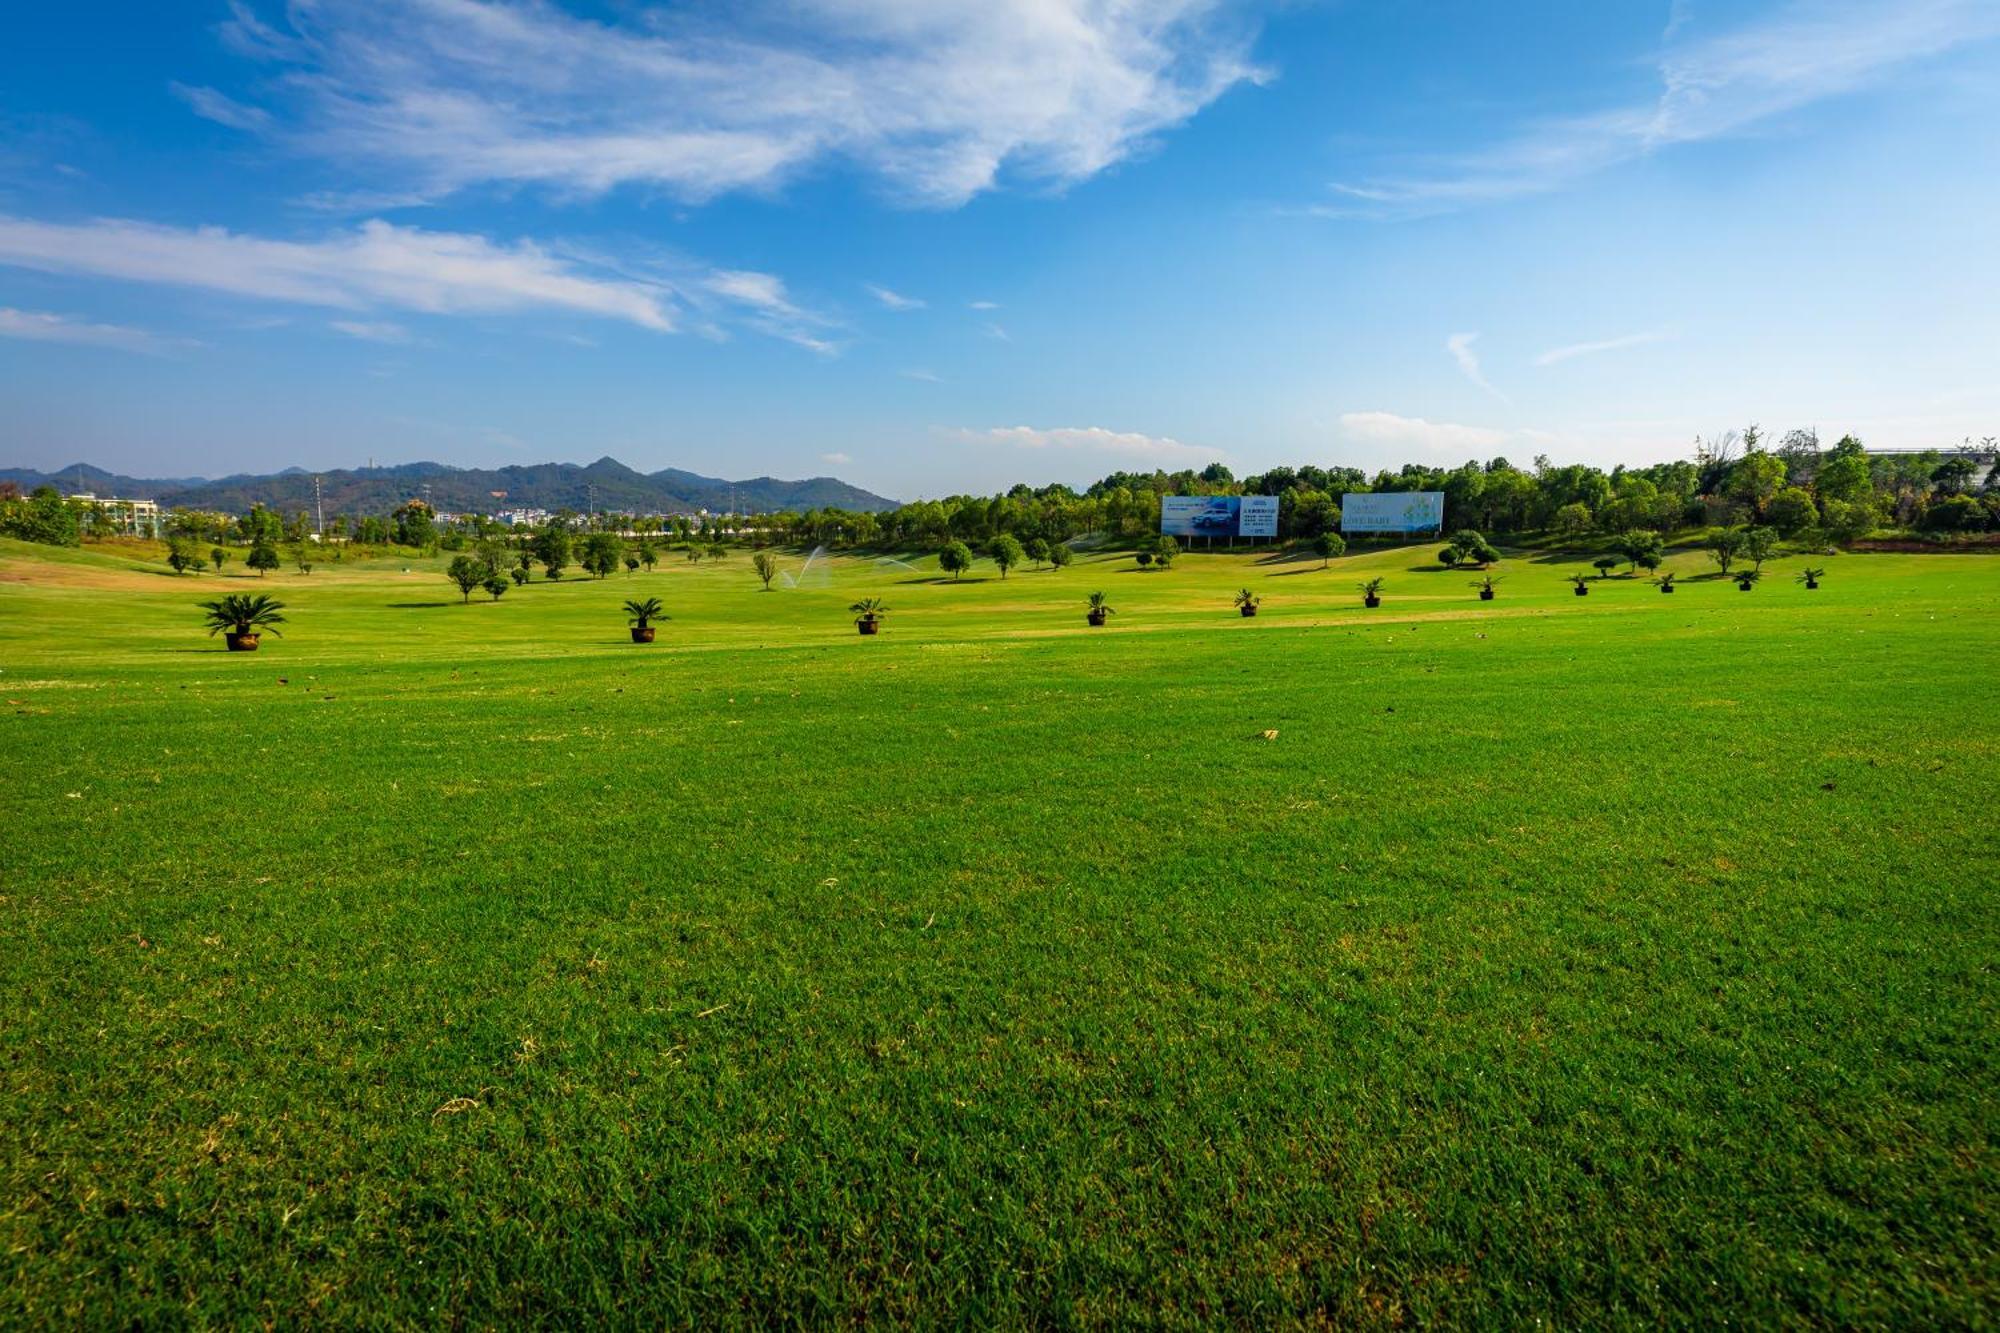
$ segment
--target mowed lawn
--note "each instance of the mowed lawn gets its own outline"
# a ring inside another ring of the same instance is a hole
[[[460,600],[435,561],[382,560],[299,576],[176,578],[118,553],[0,548],[0,1325],[700,1322],[1551,1324],[1989,1324],[2000,1318],[1996,1058],[2000,1035],[2000,562],[1971,556],[1836,556],[1816,593],[1776,561],[1761,587],[1610,579],[1577,599],[1559,579],[1586,564],[1513,557],[1491,605],[1419,549],[1290,564],[1197,554],[1162,574],[1086,554],[1070,570],[937,582],[934,570],[841,556],[761,593],[746,557]],[[254,656],[204,637],[192,603],[228,589],[282,596],[293,619]],[[674,615],[650,648],[630,645],[618,603],[652,594]],[[893,608],[879,640],[857,637],[844,608],[866,594]],[[1119,612],[1103,632],[1084,628],[1083,599],[1101,588]],[[1384,574],[1386,606],[1364,611],[1353,584]],[[1228,605],[1245,583],[1267,598],[1255,622]]]

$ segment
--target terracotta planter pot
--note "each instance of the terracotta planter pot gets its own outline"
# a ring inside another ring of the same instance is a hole
[[[259,650],[260,632],[240,634],[232,632],[225,632],[226,649],[231,652],[253,652]]]
[[[875,635],[879,633],[879,622],[874,620],[861,620],[856,622],[858,632],[862,635]]]
[[[1580,597],[1586,596],[1590,593],[1588,587],[1578,586],[1574,588],[1574,595]]]
[[[656,631],[654,626],[635,627],[630,630],[632,641],[636,644],[652,643],[655,639]]]
[[[1258,607],[1254,605],[1244,605],[1239,608],[1241,616],[1248,618],[1258,615]]]
[[[1379,596],[1370,595],[1365,597],[1364,602],[1365,606],[1372,608],[1380,607],[1381,601]]]
[[[1495,599],[1495,591],[1490,589],[1481,589],[1479,592],[1479,599],[1483,601],[1490,601]]]
[[[1097,611],[1087,612],[1087,621],[1090,626],[1097,627],[1103,627],[1106,623],[1108,613]]]

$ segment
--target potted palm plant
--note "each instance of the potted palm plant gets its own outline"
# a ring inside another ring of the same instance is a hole
[[[1589,595],[1588,576],[1581,574],[1573,574],[1566,577],[1574,586],[1574,596],[1583,597]]]
[[[1256,617],[1261,600],[1260,596],[1248,588],[1243,588],[1234,596],[1234,602],[1243,617]]]
[[[217,600],[199,604],[207,615],[210,637],[219,632],[224,633],[227,650],[233,652],[257,651],[262,630],[282,635],[274,626],[287,618],[281,614],[283,603],[263,594],[229,594]]]
[[[628,599],[624,603],[624,609],[630,618],[630,629],[632,641],[638,644],[654,642],[656,632],[651,622],[671,618],[664,614],[662,604],[658,598],[648,598],[642,601]]]
[[[1371,608],[1380,607],[1380,591],[1384,583],[1384,579],[1380,577],[1375,577],[1357,585],[1364,598],[1364,606]]]
[[[1800,582],[1808,590],[1816,590],[1819,586],[1819,579],[1825,572],[1824,568],[1806,567],[1795,577],[1795,581]]]
[[[1675,581],[1676,575],[1671,571],[1663,573],[1651,580],[1660,590],[1664,594],[1672,594],[1675,590]]]
[[[863,635],[875,635],[879,633],[879,626],[888,609],[879,598],[870,597],[858,601],[850,606],[850,611],[856,615],[856,624],[858,632]]]
[[[1488,601],[1494,600],[1498,577],[1491,575],[1487,575],[1471,584],[1478,590],[1479,600]]]
[[[1106,623],[1108,616],[1115,613],[1115,609],[1111,607],[1102,592],[1094,592],[1088,597],[1087,612],[1087,623],[1094,627],[1103,627]]]
[[[1736,580],[1740,591],[1749,592],[1761,578],[1761,571],[1751,568],[1734,571],[1731,576]]]

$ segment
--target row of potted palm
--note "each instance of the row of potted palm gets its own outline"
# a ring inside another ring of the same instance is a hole
[[[264,594],[232,594],[201,604],[211,636],[222,632],[228,651],[257,651],[263,631],[281,635],[275,625],[285,622],[283,603]],[[623,603],[633,643],[653,643],[656,637],[655,621],[671,620],[657,596]],[[860,635],[877,635],[889,610],[880,598],[868,597],[849,606]],[[1102,591],[1090,593],[1085,610],[1088,625],[1101,628],[1115,612]],[[1232,601],[1244,618],[1257,616],[1262,597],[1247,587],[1237,591]],[[1379,607],[1385,580],[1376,576],[1357,585],[1367,608]],[[1794,579],[1810,591],[1818,588],[1825,569],[1807,566]],[[1490,574],[1472,584],[1482,601],[1494,600],[1498,579]],[[1755,569],[1734,571],[1730,576],[1743,591],[1750,591],[1762,576]],[[1669,571],[1649,580],[1664,594],[1674,593],[1677,577]],[[1588,596],[1590,579],[1585,574],[1568,575],[1577,596]]]

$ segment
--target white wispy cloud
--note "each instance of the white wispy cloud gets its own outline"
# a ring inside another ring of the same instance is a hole
[[[942,383],[941,379],[935,372],[921,368],[907,368],[898,373],[905,378],[927,383]]]
[[[1646,101],[1536,123],[1494,146],[1437,164],[1333,187],[1355,204],[1308,211],[1391,214],[1432,212],[1554,189],[1591,173],[1670,147],[1739,135],[1817,102],[1861,91],[1922,60],[2000,36],[2000,6],[1989,0],[1838,0],[1824,4],[1798,0],[1766,20],[1703,39],[1692,39],[1686,11],[1677,9],[1663,38],[1671,43],[1658,59],[1659,93]]]
[[[871,284],[864,284],[866,290],[881,304],[888,309],[901,312],[923,309],[927,304],[924,300],[907,296],[882,286]]]
[[[401,325],[391,321],[333,320],[329,326],[336,331],[357,339],[395,345],[404,345],[413,341],[410,332]]]
[[[264,131],[272,126],[271,114],[262,108],[239,102],[212,88],[200,86],[190,86],[175,82],[169,85],[171,92],[185,102],[198,116],[231,128],[247,131]]]
[[[235,0],[222,35],[231,50],[283,68],[267,86],[285,143],[353,163],[392,168],[399,181],[438,195],[475,183],[534,183],[585,195],[635,183],[696,201],[734,190],[769,190],[829,159],[854,163],[915,203],[954,206],[1012,176],[1061,185],[1091,177],[1185,121],[1237,83],[1263,77],[1247,55],[1255,32],[1233,0],[855,0],[799,5],[772,0],[644,11],[628,22],[586,20],[535,0],[326,0],[288,5],[280,21]]]
[[[668,288],[612,275],[597,274],[528,240],[502,245],[477,235],[427,231],[375,221],[313,241],[274,240],[213,227],[179,228],[117,218],[57,224],[0,215],[0,264],[54,272],[208,289],[248,297],[347,309],[389,306],[436,314],[557,311],[620,320],[660,332],[674,329]]]
[[[833,325],[833,321],[794,303],[780,277],[756,271],[726,270],[714,273],[703,284],[709,292],[722,297],[744,310],[753,326],[770,335],[787,340],[823,355],[836,355],[840,349],[839,344],[824,335]]]
[[[852,462],[851,456],[844,452],[836,451],[823,453],[819,456],[821,461],[833,465],[844,465]]]
[[[1229,457],[1221,451],[1186,444],[1171,438],[1132,432],[1118,432],[1098,427],[1038,428],[1017,425],[980,431],[961,429],[956,435],[967,443],[994,444],[1020,449],[1089,452],[1163,464],[1183,465],[1212,462]]]
[[[1468,380],[1478,387],[1504,400],[1504,396],[1484,376],[1480,360],[1472,345],[1480,337],[1477,332],[1465,333],[1454,333],[1447,339],[1446,348]]]
[[[999,303],[988,300],[976,300],[968,303],[968,308],[977,311],[992,311],[1000,308]]]
[[[1343,433],[1352,441],[1455,456],[1471,451],[1485,450],[1506,443],[1511,436],[1506,430],[1432,421],[1417,417],[1407,417],[1383,411],[1345,413],[1339,419]]]
[[[1662,331],[1647,331],[1596,341],[1573,344],[1547,350],[1534,358],[1537,366],[1550,366],[1569,360],[1663,341],[1668,336]]]
[[[118,325],[82,321],[60,314],[0,307],[0,337],[24,340],[95,347],[160,356],[182,342],[162,339],[146,330]]]

